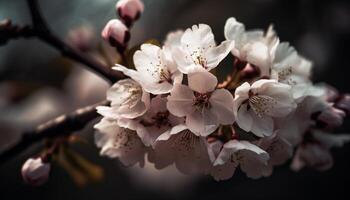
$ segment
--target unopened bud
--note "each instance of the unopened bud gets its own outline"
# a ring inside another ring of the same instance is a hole
[[[113,19],[108,22],[104,28],[101,34],[103,38],[107,41],[113,46],[117,48],[119,52],[123,52],[125,49],[128,42],[130,38],[130,33],[128,29],[121,21],[117,19]]]
[[[323,124],[327,127],[338,127],[342,125],[344,117],[346,116],[345,112],[339,109],[332,107],[330,107],[321,112],[317,118],[317,120]]]
[[[31,185],[36,186],[42,185],[44,183],[48,180],[51,167],[50,163],[47,163],[43,162],[42,158],[31,158],[26,161],[22,167],[21,173],[23,178],[25,182]]]
[[[335,104],[335,108],[336,107],[342,110],[348,115],[350,115],[350,94],[345,94],[341,96]]]
[[[144,9],[144,5],[143,5],[142,1],[138,0],[120,0],[116,5],[116,9],[118,13],[121,18],[129,28],[133,23],[135,21],[139,18]]]

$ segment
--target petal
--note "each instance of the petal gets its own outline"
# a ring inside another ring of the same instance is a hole
[[[198,111],[198,110],[186,116],[186,125],[192,132],[196,134],[200,134],[202,136],[207,136],[211,133],[215,131],[218,126],[217,116],[212,112],[210,110],[204,109],[203,108],[202,112]]]
[[[238,163],[232,162],[228,162],[223,165],[218,165],[211,168],[210,174],[216,181],[220,181],[230,179],[233,175],[234,174],[236,169],[238,165]]]
[[[207,49],[209,46],[213,46],[215,45],[214,36],[210,27],[211,26],[209,26],[205,24],[200,24],[197,26],[198,25],[193,25],[192,28],[188,28],[184,33],[181,39],[181,43],[185,45],[186,46],[187,45],[194,48],[198,48],[199,47]]]
[[[173,59],[176,63],[178,66],[178,70],[183,73],[186,74],[193,73],[199,71],[204,68],[202,66],[197,64],[193,61],[191,56],[183,49],[179,47],[174,47],[172,50],[172,55]]]
[[[251,132],[253,132],[256,136],[260,137],[269,136],[273,134],[274,126],[274,122],[272,118],[266,115],[261,117],[257,116],[254,111],[251,111],[250,114],[251,115],[254,122],[252,126]]]
[[[167,106],[168,110],[174,115],[180,117],[186,116],[187,114],[192,112],[194,108],[193,107],[193,101],[194,97],[193,92],[190,88],[184,85],[179,84],[175,84],[175,85],[171,93],[167,98],[168,99]]]
[[[226,20],[224,31],[225,37],[228,40],[240,41],[243,36],[245,32],[245,28],[243,24],[237,21],[235,18],[232,17]]]
[[[211,48],[208,49],[205,53],[205,57],[207,62],[206,65],[208,71],[216,67],[230,52],[234,47],[234,41],[224,41],[218,46]]]
[[[224,89],[218,89],[213,92],[209,100],[211,104],[213,112],[218,116],[218,119],[221,124],[233,124],[234,120],[234,115],[233,108],[234,100],[232,95],[228,90]]]
[[[236,121],[236,122],[240,128],[247,132],[250,132],[252,130],[253,124],[253,119],[250,113],[247,109],[247,104],[242,104],[238,111],[238,112],[235,117]]]
[[[217,81],[218,83],[216,76],[206,71],[202,70],[202,71],[194,73],[189,74],[188,77],[188,84],[191,89],[199,93],[200,93],[204,94],[208,92],[212,92],[215,88],[217,85]]]

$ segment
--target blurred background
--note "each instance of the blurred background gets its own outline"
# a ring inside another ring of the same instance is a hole
[[[348,187],[350,183],[350,145],[332,151],[335,162],[333,169],[323,173],[312,170],[305,169],[298,173],[292,172],[287,164],[277,168],[271,177],[253,180],[247,178],[238,171],[230,181],[217,182],[209,177],[191,177],[180,174],[171,167],[159,171],[154,170],[151,165],[146,165],[146,169],[123,167],[118,161],[99,157],[98,150],[93,143],[91,124],[80,134],[88,140],[88,144],[78,144],[73,147],[91,161],[102,166],[105,171],[104,181],[81,187],[76,186],[69,175],[60,166],[54,166],[49,182],[42,187],[34,188],[23,183],[20,174],[21,164],[30,156],[37,153],[37,145],[0,167],[0,199],[4,197],[38,199],[207,199],[265,199],[269,198],[298,199],[322,199],[326,198],[349,199]],[[318,82],[326,82],[344,92],[350,93],[349,79],[350,67],[348,60],[350,56],[350,2],[346,0],[323,1],[319,0],[296,0],[292,1],[266,0],[178,0],[174,1],[156,0],[144,0],[145,10],[141,18],[132,29],[131,46],[152,38],[163,41],[168,31],[182,29],[198,23],[206,23],[212,27],[217,41],[224,40],[223,30],[226,19],[233,16],[245,24],[247,29],[266,28],[272,22],[281,40],[290,42],[300,53],[314,62],[314,72],[313,81]],[[56,50],[36,39],[26,40],[11,40],[6,46],[0,46],[0,149],[16,141],[22,131],[27,129],[58,115],[104,99],[108,84],[76,63],[61,57]],[[40,0],[44,15],[53,31],[63,39],[74,45],[79,45],[86,39],[89,48],[98,49],[86,52],[101,60],[101,49],[107,49],[106,57],[113,61],[113,54],[105,45],[101,45],[100,32],[108,20],[116,17],[114,6],[117,0]],[[0,0],[0,20],[7,18],[18,24],[30,24],[30,18],[25,0]],[[350,126],[348,119],[340,132],[349,132]],[[222,65],[231,65],[228,61]]]

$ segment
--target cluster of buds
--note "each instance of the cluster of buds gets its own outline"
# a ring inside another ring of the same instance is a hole
[[[194,25],[190,28],[169,33],[162,46],[144,43],[133,55],[134,68],[117,64],[113,69],[123,73],[130,78],[116,82],[107,92],[107,99],[111,102],[110,106],[103,106],[96,108],[103,118],[95,127],[96,131],[95,138],[97,146],[101,148],[101,154],[113,158],[119,158],[124,165],[144,164],[146,153],[149,162],[153,163],[156,168],[160,169],[174,164],[178,170],[186,174],[209,174],[217,180],[230,179],[238,166],[250,178],[257,178],[271,175],[274,166],[282,164],[293,157],[292,169],[298,170],[306,166],[322,170],[329,169],[333,164],[329,149],[341,146],[350,139],[350,135],[330,133],[335,128],[341,126],[344,118],[349,115],[350,104],[349,95],[339,93],[328,86],[315,84],[310,80],[312,63],[298,54],[296,50],[286,42],[281,42],[271,25],[266,32],[260,30],[252,31],[245,30],[245,26],[234,18],[230,18],[226,21],[224,32],[226,40],[219,44],[215,42],[211,28],[204,24]],[[220,84],[213,70],[229,55],[233,56],[232,74],[227,75],[227,79]]]
[[[118,52],[122,54],[125,50],[130,39],[130,33],[129,29],[132,25],[140,16],[143,11],[144,7],[143,3],[139,0],[121,0],[117,2],[116,7],[117,12],[121,20],[117,19],[113,19],[108,22],[104,28],[102,32],[102,37],[111,45],[116,48],[117,48]]]

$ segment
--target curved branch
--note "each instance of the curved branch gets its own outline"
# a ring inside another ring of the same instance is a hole
[[[70,135],[75,132],[81,130],[91,121],[100,115],[96,112],[96,107],[103,105],[108,105],[108,101],[104,101],[99,103],[81,108],[69,114],[62,115],[39,126],[33,130],[24,132],[19,142],[5,150],[0,154],[0,164],[3,164],[14,156],[20,153],[35,143],[47,138],[54,138],[60,136],[66,136]]]
[[[42,16],[39,5],[37,0],[27,0],[31,15],[32,18],[33,28],[36,36],[41,40],[52,46],[61,52],[63,56],[65,56],[71,59],[81,63],[87,66],[92,71],[96,72],[104,78],[111,82],[115,82],[119,79],[125,77],[121,74],[113,70],[108,66],[106,66],[92,58],[75,49],[67,44],[52,33],[46,23],[46,22]]]

